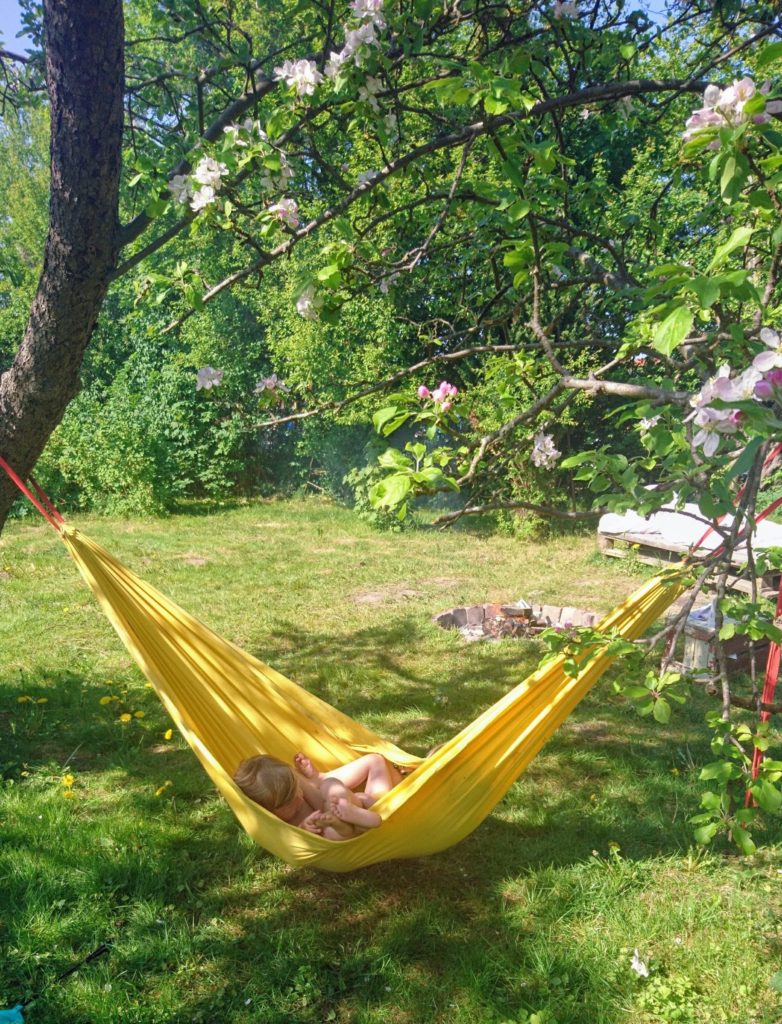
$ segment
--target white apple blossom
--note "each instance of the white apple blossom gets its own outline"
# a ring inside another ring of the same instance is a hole
[[[207,185],[203,185],[200,189],[193,193],[190,202],[190,206],[193,211],[197,212],[205,208],[214,202],[216,198],[216,191],[214,187]]]
[[[224,130],[225,134],[231,136],[234,144],[239,147],[246,147],[250,144],[248,137],[252,137],[255,133],[263,141],[267,141],[267,136],[264,130],[260,128],[260,123],[248,117],[241,125],[233,124],[226,126]]]
[[[208,390],[220,384],[224,375],[224,371],[205,366],[197,371],[197,377],[196,390],[204,389]]]
[[[370,168],[369,170],[359,173],[357,180],[359,186],[367,185],[376,178],[378,177],[379,172]]]
[[[317,87],[323,80],[323,76],[318,70],[314,61],[303,59],[295,61],[286,60],[281,66],[274,67],[274,79],[278,81],[284,81],[289,88],[295,88],[297,96],[312,95]]]
[[[758,90],[753,80],[746,76],[723,90],[717,85],[709,85],[704,92],[703,107],[692,114],[686,123],[686,130],[683,135],[684,141],[689,142],[703,129],[712,129],[738,125],[747,121],[744,105],[758,93],[767,95],[771,87],[767,81]],[[782,101],[773,100],[766,103],[765,111],[749,116],[752,122],[758,124],[768,123],[772,114],[782,113]],[[721,143],[715,138],[709,145],[709,149],[718,149]]]
[[[302,292],[298,298],[296,304],[297,312],[305,319],[312,321],[318,320],[319,311],[323,305],[323,298],[317,294],[314,285],[308,285]]]
[[[384,28],[386,23],[382,13],[383,5],[383,0],[354,0],[351,4],[351,9],[355,17],[363,20],[367,20],[374,24],[380,29]]]
[[[323,70],[327,78],[334,79],[344,65],[350,58],[351,54],[345,49],[338,52],[332,50],[329,58]]]
[[[564,0],[564,3],[559,0],[555,0],[552,9],[552,15],[555,19],[559,19],[563,17],[578,17],[579,14],[577,4],[571,0]]]
[[[639,422],[640,430],[647,431],[652,429],[660,420],[660,415],[647,418],[642,418]]]
[[[778,332],[765,326],[760,332],[760,339],[767,347],[768,351],[762,352],[753,359],[752,366],[761,372],[765,372],[782,366],[782,339]]]
[[[552,435],[539,432],[534,436],[533,443],[533,448],[531,454],[531,460],[535,466],[545,469],[553,469],[557,461],[561,456],[561,452],[555,448]]]
[[[378,282],[378,287],[381,293],[385,295],[389,295],[389,289],[397,280],[399,276],[399,272],[391,272],[393,273],[381,277]]]
[[[357,66],[361,66],[362,62],[361,48],[365,46],[369,47],[374,46],[379,46],[379,41],[376,35],[374,22],[365,22],[356,29],[346,31],[345,44],[342,52],[352,57]]]
[[[167,186],[175,201],[183,204],[187,202],[191,194],[191,188],[189,180],[186,175],[175,175],[169,181]]]
[[[281,199],[280,201],[268,207],[267,211],[289,227],[296,228],[299,223],[299,211],[297,202],[293,199]]]
[[[207,186],[216,191],[222,186],[221,178],[228,174],[228,169],[226,165],[217,161],[213,157],[205,156],[199,162],[196,166],[192,176],[197,183],[203,186]]]
[[[276,173],[266,167],[260,181],[260,186],[263,191],[285,191],[288,186],[289,180],[295,176],[293,170],[290,166],[284,153],[280,151],[276,151],[280,161],[280,170]]]

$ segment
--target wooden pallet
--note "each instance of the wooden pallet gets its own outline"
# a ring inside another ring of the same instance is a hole
[[[598,546],[601,553],[609,557],[623,558],[632,557],[643,563],[656,566],[680,563],[690,555],[690,549],[685,545],[668,542],[647,535],[628,533],[606,535],[598,533]],[[759,578],[759,592],[761,596],[776,599],[780,584],[780,573],[770,571]],[[728,576],[727,585],[730,589],[744,593],[751,593],[751,585],[749,581],[735,576]],[[738,569],[741,563],[733,562],[734,567]]]

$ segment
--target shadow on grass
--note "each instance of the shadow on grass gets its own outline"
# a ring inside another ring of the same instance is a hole
[[[181,1003],[159,1019],[176,1024],[236,1017],[248,999],[267,1022],[321,1023],[336,1006],[349,1021],[388,1004],[390,988],[406,992],[398,1020],[448,1019],[450,1005],[469,998],[487,1021],[548,1004],[551,984],[562,986],[560,1005],[573,1022],[624,1020],[606,1005],[604,962],[582,946],[558,950],[549,940],[563,914],[588,914],[590,904],[583,891],[611,870],[610,843],[622,849],[622,893],[642,892],[650,881],[642,859],[681,853],[692,843],[686,820],[699,802],[693,765],[709,757],[705,737],[693,740],[703,708],[695,702],[661,734],[617,705],[606,686],[588,696],[484,824],[457,847],[430,858],[377,865],[347,877],[289,870],[249,845],[190,752],[156,742],[168,721],[156,703],[133,733],[97,705],[98,690],[84,676],[36,671],[48,697],[46,706],[14,703],[22,679],[0,679],[4,735],[2,766],[18,781],[21,763],[51,767],[53,791],[63,764],[83,777],[93,774],[105,792],[57,823],[58,842],[33,840],[24,814],[8,815],[3,827],[4,857],[31,865],[4,876],[0,918],[22,915],[32,887],[45,907],[66,906],[62,942],[89,947],[95,937],[75,920],[69,930],[66,908],[95,893],[109,911],[127,913],[129,919],[113,958],[115,971],[133,979],[141,998],[178,965],[169,930],[187,934],[189,962],[207,962],[210,975],[233,979],[228,987],[209,992],[184,977]],[[275,637],[280,657],[295,648],[297,663],[315,678],[314,690],[355,717],[392,715],[414,704],[433,724],[399,722],[400,743],[414,747],[432,729],[453,733],[527,673],[530,654],[508,643],[465,654],[465,667],[444,681],[409,672],[391,651],[417,641],[417,620],[402,618],[389,627],[363,629],[336,640],[289,624]],[[359,662],[374,688],[370,693],[355,687],[347,700],[320,664],[326,653],[330,664]],[[165,777],[175,779],[174,801],[152,795]],[[9,964],[6,987],[11,991],[28,981]],[[228,918],[231,929],[216,929],[212,922]],[[31,790],[32,799],[46,800],[40,789]],[[136,682],[133,696],[149,692]],[[435,699],[448,691],[448,706]]]

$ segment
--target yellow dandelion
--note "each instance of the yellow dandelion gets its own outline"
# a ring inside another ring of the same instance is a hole
[[[17,697],[17,701],[18,703],[22,703],[31,702],[32,698],[28,696],[25,695]]]
[[[166,741],[170,741],[172,739],[173,735],[173,730],[170,728],[163,733],[163,737]]]
[[[100,698],[99,703],[104,706],[112,702],[115,698],[111,696],[104,696]]]
[[[128,713],[124,713],[119,716],[119,720],[122,722],[129,722],[132,720],[132,716]]]
[[[43,697],[45,698],[38,698],[36,702],[38,704],[44,704],[48,702],[48,698]]]
[[[29,777],[30,773],[29,771],[21,771],[20,774],[21,777]]]
[[[138,719],[145,717],[145,712],[140,710],[135,712],[134,711],[133,716]]]
[[[72,774],[68,773],[61,779],[61,784],[66,787],[72,787],[75,780],[75,778]]]
[[[67,789],[63,791],[63,797],[67,799],[72,799],[76,797],[72,789]]]
[[[70,608],[68,606],[64,606],[62,610],[64,614],[65,613],[66,614],[70,612]]]
[[[680,775],[680,770],[676,767],[672,767],[670,770],[671,774],[676,777]]]
[[[159,797],[165,792],[166,788],[165,786],[162,786],[155,790],[155,797]]]
[[[607,845],[609,850],[610,851],[615,852],[620,851],[621,847],[619,843],[615,841],[609,841]]]

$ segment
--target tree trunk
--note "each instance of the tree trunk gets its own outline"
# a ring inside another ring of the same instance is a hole
[[[79,387],[79,370],[107,290],[110,272],[115,265],[123,126],[124,52],[122,0],[44,0],[47,82],[51,111],[51,179],[49,228],[41,276],[22,344],[10,369],[0,377],[0,453],[22,477],[29,474]],[[0,526],[1,530],[18,491],[6,476],[0,472]]]

